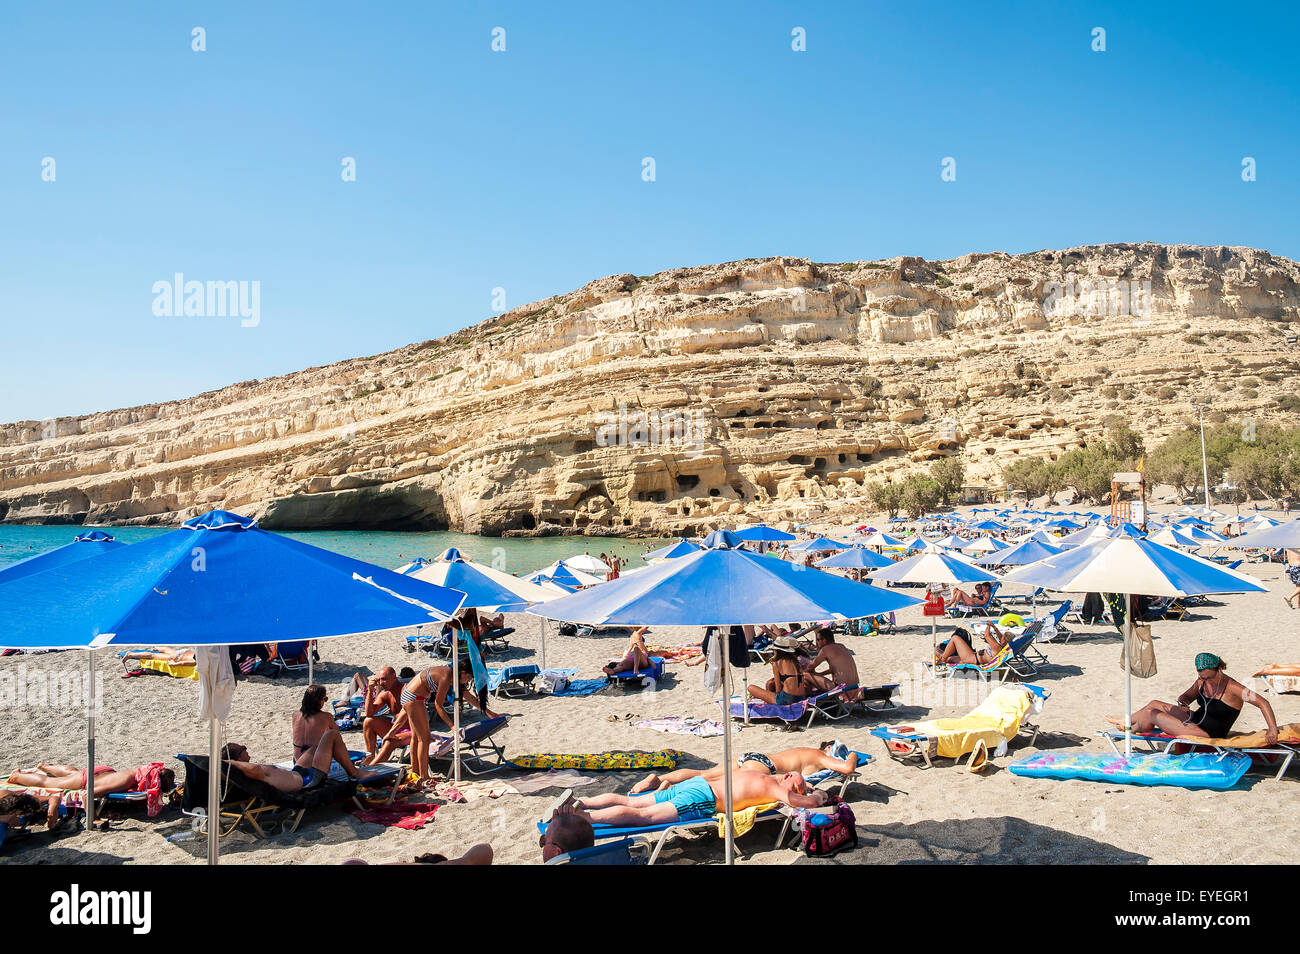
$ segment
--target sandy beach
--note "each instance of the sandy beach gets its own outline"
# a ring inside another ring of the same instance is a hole
[[[1069,863],[1096,864],[1286,863],[1296,858],[1290,843],[1300,805],[1297,767],[1280,783],[1257,771],[1227,792],[1017,778],[1005,768],[1012,759],[1036,750],[1081,747],[1101,752],[1105,715],[1122,715],[1124,694],[1119,635],[1112,627],[1073,625],[1073,640],[1042,647],[1051,662],[1034,681],[1051,689],[1034,746],[1013,741],[1010,754],[979,776],[943,760],[929,771],[895,763],[866,731],[874,725],[965,714],[978,700],[938,699],[917,668],[930,648],[930,624],[915,607],[898,615],[899,630],[891,635],[843,638],[856,657],[863,684],[902,683],[903,709],[786,732],[759,722],[737,731],[734,751],[773,751],[837,738],[874,757],[845,794],[857,817],[861,847],[835,857],[837,863]],[[222,840],[222,861],[229,864],[331,864],[356,856],[375,862],[406,860],[421,852],[457,854],[477,842],[491,842],[498,863],[539,864],[535,819],[555,788],[535,794],[482,797],[440,807],[434,821],[418,832],[361,823],[340,807],[310,812],[298,832],[256,841],[244,830]],[[660,733],[632,725],[637,719],[674,715],[716,719],[719,710],[703,688],[703,669],[674,664],[656,692],[610,689],[589,697],[493,701],[512,721],[498,736],[509,757],[534,752],[680,749],[684,767],[708,767],[721,760],[722,739]],[[1192,658],[1203,650],[1222,655],[1230,675],[1258,690],[1249,675],[1270,662],[1300,662],[1293,642],[1300,617],[1279,598],[1291,591],[1279,564],[1246,564],[1243,568],[1266,583],[1271,592],[1214,598],[1183,621],[1153,624],[1159,673],[1134,683],[1134,706],[1155,698],[1172,701],[1195,680]],[[121,768],[158,758],[179,771],[177,752],[207,753],[207,726],[196,718],[197,683],[157,676],[124,679],[116,654],[100,653],[105,700],[98,726],[97,761]],[[111,830],[47,841],[43,834],[6,850],[0,863],[197,864],[205,860],[202,840],[172,843],[166,837],[190,828],[190,820],[171,807],[154,820],[135,810],[114,821]],[[247,744],[255,761],[277,761],[290,751],[290,721],[307,679],[242,679],[224,737]],[[84,761],[86,720],[75,708],[35,707],[9,712],[0,725],[0,751],[6,771],[40,761]],[[420,664],[424,657],[405,653],[400,633],[387,633],[323,641],[316,677],[336,699],[353,672]],[[609,657],[622,652],[623,640],[556,636],[553,624],[547,639],[547,665],[579,669],[589,679]],[[761,825],[736,841],[742,863],[808,863],[801,852],[773,847],[777,826]],[[667,845],[659,863],[721,863],[722,847],[715,833],[678,837]],[[512,613],[511,653],[489,659],[489,665],[539,661],[541,621]],[[80,671],[85,657],[67,652],[3,659],[1,666],[60,672]],[[587,773],[594,781],[576,792],[626,791],[641,773]],[[1300,721],[1300,694],[1269,695],[1280,725]],[[651,645],[697,643],[698,628],[652,631]],[[1235,728],[1248,731],[1265,727],[1259,711],[1247,705]],[[483,778],[507,784],[526,772],[509,769]],[[753,682],[771,675],[765,667],[748,670]],[[350,748],[362,748],[357,732],[344,734]]]

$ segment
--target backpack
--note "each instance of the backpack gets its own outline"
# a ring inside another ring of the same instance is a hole
[[[836,796],[820,811],[810,811],[800,814],[801,846],[809,857],[829,857],[844,849],[858,847],[858,841],[854,814],[846,802]]]

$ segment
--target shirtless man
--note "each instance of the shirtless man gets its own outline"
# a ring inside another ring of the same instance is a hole
[[[833,633],[829,628],[824,627],[817,630],[815,640],[818,653],[808,666],[804,678],[804,684],[810,688],[814,694],[828,691],[838,686],[859,686],[859,677],[853,654],[846,648],[836,643]],[[863,694],[859,688],[845,695],[847,700],[854,701]],[[825,673],[818,673],[820,667],[825,667]]]
[[[562,812],[571,807],[572,813],[588,819],[591,823],[627,827],[707,819],[725,809],[724,781],[694,778],[657,792],[625,796],[614,793],[602,794],[570,803],[572,791],[565,792],[554,811]],[[795,808],[815,808],[825,804],[826,792],[810,791],[803,776],[795,772],[774,776],[764,772],[743,770],[732,775],[733,811],[770,803],[779,802]]]
[[[226,764],[238,770],[246,776],[270,785],[282,792],[291,793],[318,786],[324,782],[330,771],[331,763],[337,761],[352,780],[368,778],[378,773],[353,766],[341,735],[336,728],[325,732],[315,744],[296,759],[293,769],[285,769],[275,765],[252,763],[246,749],[241,747],[228,746]]]
[[[384,666],[377,675],[370,676],[363,691],[362,725],[364,746],[367,753],[365,764],[374,764],[380,737],[386,735],[392,727],[400,706],[398,698],[403,685],[392,666]]]
[[[760,771],[774,776],[789,773],[797,773],[803,777],[826,769],[846,776],[856,770],[858,755],[851,751],[847,759],[833,758],[828,751],[836,744],[831,742],[820,748],[801,747],[788,749],[769,755],[758,753],[746,753],[740,756],[736,764],[737,770]],[[723,765],[706,770],[683,769],[660,775],[652,773],[632,788],[629,794],[638,794],[654,790],[660,791],[680,782],[702,777],[710,781],[720,780],[723,776]]]

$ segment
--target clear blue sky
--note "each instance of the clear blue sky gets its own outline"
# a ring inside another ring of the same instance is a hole
[[[39,419],[168,399],[439,336],[492,315],[492,288],[505,287],[508,307],[571,289],[599,276],[778,254],[837,261],[911,254],[940,259],[978,250],[1028,251],[1117,240],[1249,245],[1300,258],[1297,48],[1300,14],[1286,4],[1132,3],[749,3],[5,3],[0,20],[0,421]],[[188,279],[261,282],[261,324],[244,329],[236,318],[156,318],[152,285],[178,272]],[[356,157],[357,182],[340,181],[342,157]],[[1257,182],[1241,181],[1242,156],[1257,159]],[[944,156],[957,159],[957,181],[939,179]],[[491,30],[505,27],[507,52],[491,52]],[[642,157],[655,157],[657,181],[641,181]],[[792,28],[805,28],[807,52],[791,51]],[[1095,26],[1106,28],[1106,53],[1090,49]],[[206,52],[191,51],[193,27],[206,29]],[[41,181],[41,162],[55,158],[56,181]]]

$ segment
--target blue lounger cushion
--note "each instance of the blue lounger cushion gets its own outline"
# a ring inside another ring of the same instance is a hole
[[[1229,789],[1235,785],[1251,766],[1251,757],[1242,753],[1188,753],[1182,754],[1144,753],[1127,756],[1104,753],[1075,751],[1071,752],[1042,752],[1021,758],[1008,767],[1013,774],[1026,777],[1062,779],[1080,779],[1122,784],[1163,785],[1190,788]]]

